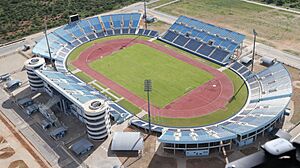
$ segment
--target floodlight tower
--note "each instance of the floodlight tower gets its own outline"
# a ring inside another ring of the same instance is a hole
[[[149,94],[152,90],[152,81],[149,79],[145,80],[144,81],[144,91],[147,92],[148,106],[148,119],[149,131],[149,135],[151,132],[151,121],[150,106],[150,94]]]
[[[251,71],[253,71],[254,65],[254,58],[255,60],[254,56],[255,58],[255,53],[256,41],[257,31],[256,33],[255,29],[253,29],[254,40],[253,45],[253,49],[252,62]]]

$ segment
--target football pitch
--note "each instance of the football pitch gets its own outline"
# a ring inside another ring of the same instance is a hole
[[[88,64],[92,69],[102,74],[111,80],[125,88],[136,95],[146,100],[146,94],[144,91],[144,79],[151,79],[153,88],[151,95],[151,103],[157,107],[162,108],[183,95],[214,78],[211,74],[205,71],[184,62],[146,45],[142,44],[134,44],[134,45],[124,48],[110,55],[92,62]]]

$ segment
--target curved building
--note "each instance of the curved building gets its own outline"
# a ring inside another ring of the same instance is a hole
[[[110,109],[108,103],[106,102],[102,99],[95,99],[87,102],[83,105],[84,115],[84,119],[86,124],[88,135],[88,136],[93,139],[100,140],[104,139],[108,136],[111,125],[110,126],[109,115],[109,111]]]
[[[24,64],[27,71],[29,82],[31,89],[31,90],[35,91],[38,90],[43,89],[44,85],[43,80],[39,77],[38,77],[34,71],[38,69],[41,69],[44,65],[45,67],[45,59],[43,58],[37,57],[33,57],[35,58],[28,59]]]

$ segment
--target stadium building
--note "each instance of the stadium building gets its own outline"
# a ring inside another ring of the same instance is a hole
[[[59,103],[62,111],[73,114],[86,124],[88,134],[91,139],[105,139],[110,132],[110,117],[118,123],[121,123],[134,116],[132,114],[69,72],[66,66],[66,61],[70,53],[77,47],[87,42],[97,39],[110,36],[128,34],[148,36],[155,38],[189,52],[193,54],[224,66],[226,65],[243,79],[248,91],[248,96],[247,101],[243,108],[233,116],[217,123],[205,126],[189,128],[183,127],[169,127],[153,124],[151,124],[151,131],[156,132],[159,136],[158,141],[162,143],[164,150],[174,152],[183,152],[188,156],[193,156],[208,155],[213,151],[220,151],[221,147],[230,148],[234,145],[243,146],[254,142],[258,136],[270,131],[280,122],[284,115],[285,110],[291,98],[292,91],[291,78],[285,67],[280,63],[276,63],[258,73],[251,72],[248,68],[233,59],[241,47],[245,36],[227,29],[222,28],[190,18],[181,15],[174,24],[164,33],[160,37],[157,31],[140,29],[141,13],[127,13],[125,14],[114,14],[101,16],[97,16],[73,22],[63,26],[48,34],[51,53],[51,57],[55,63],[55,69],[44,66],[43,58],[50,59],[45,38],[38,42],[33,49],[33,54],[42,58],[36,58],[26,61],[25,65],[28,72],[28,76],[32,90],[42,90],[35,87],[41,88],[51,96],[59,95],[60,99]],[[129,124],[147,131],[149,127],[147,122],[140,119],[131,119]]]

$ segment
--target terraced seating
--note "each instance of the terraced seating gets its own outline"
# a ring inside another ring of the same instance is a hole
[[[234,116],[226,120],[216,124],[201,127],[187,128],[176,128],[160,126],[152,124],[150,128],[159,127],[163,134],[159,137],[159,141],[165,144],[164,148],[166,149],[187,150],[191,144],[198,144],[215,143],[215,145],[219,147],[224,143],[222,142],[235,141],[240,146],[242,146],[253,142],[258,134],[268,130],[282,115],[291,98],[291,80],[286,69],[281,63],[278,63],[256,74],[252,73],[248,78],[244,77],[244,79],[249,87],[249,99],[244,108]],[[238,73],[242,77],[247,68],[238,62],[236,62],[231,65],[231,69]],[[137,119],[130,122],[130,124],[143,129],[148,130],[148,123]],[[262,88],[274,88],[274,87],[278,88],[274,97],[273,93],[267,93],[270,98],[266,99],[262,94]],[[201,146],[191,146],[195,149],[206,149],[210,148],[209,145],[205,146],[199,145]],[[287,75],[284,82],[280,82],[281,78]],[[188,146],[180,146],[180,144],[186,145]],[[274,80],[278,82],[270,82]]]
[[[57,29],[52,33],[49,33],[48,36],[50,48],[52,59],[54,59],[58,71],[68,72],[65,66],[65,62],[68,55],[74,48],[82,44],[98,38],[109,36],[127,34],[136,34],[141,17],[141,13],[127,13],[125,14],[116,14],[101,16],[96,16],[78,21],[70,23],[61,27]],[[45,38],[41,39],[33,49],[33,54],[41,56],[41,57],[50,58],[48,49]],[[158,37],[158,31],[140,29],[144,32],[140,35],[152,37]]]
[[[244,40],[245,36],[236,32],[222,28],[197,20],[183,16],[180,16],[176,21],[162,37],[161,40],[167,42],[176,46],[184,49],[202,57],[209,59],[213,61],[222,65],[227,65],[230,61],[230,56],[233,55],[235,50],[239,47],[240,43]],[[199,47],[194,40],[192,44],[196,45],[192,48],[191,45],[186,43],[191,39],[198,41],[198,44],[203,44],[207,45],[212,48],[216,48],[215,53],[213,49],[208,50],[204,50],[196,48],[196,46]]]

